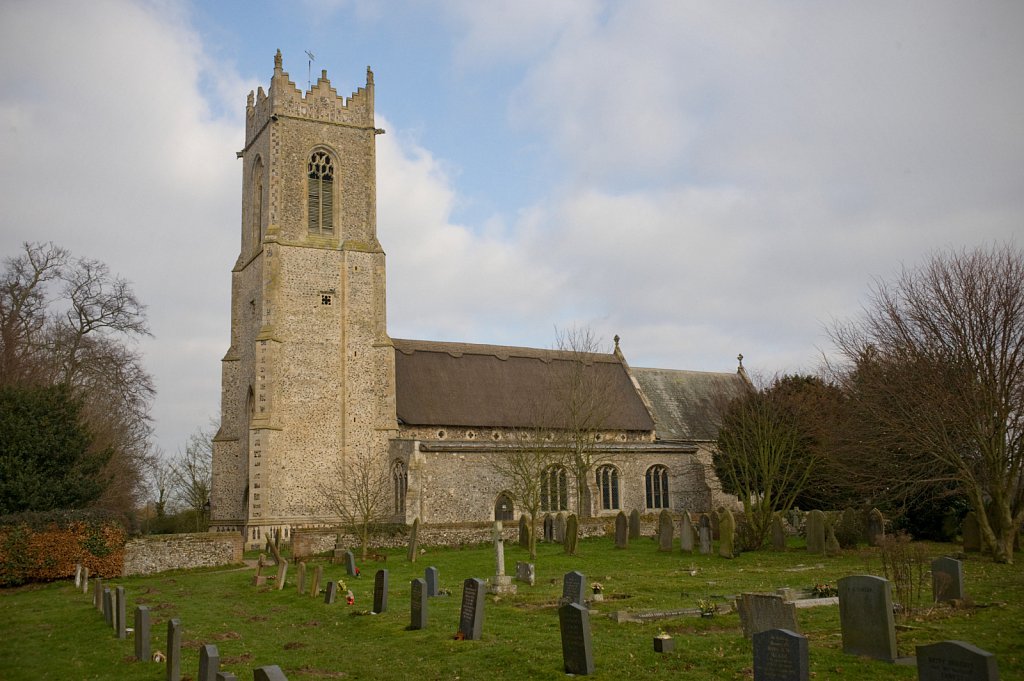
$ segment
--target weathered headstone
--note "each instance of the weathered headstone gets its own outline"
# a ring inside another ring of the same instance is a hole
[[[707,514],[701,514],[699,521],[698,535],[699,539],[699,552],[703,555],[710,555],[712,551],[712,539],[710,519]]]
[[[809,681],[809,672],[808,642],[805,637],[796,632],[780,628],[775,628],[753,634],[754,681]]]
[[[347,576],[354,577],[357,575],[354,555],[351,550],[346,550],[344,556]]]
[[[659,546],[659,551],[668,552],[672,551],[674,536],[674,522],[671,514],[667,509],[663,509],[659,514],[658,530]]]
[[[336,599],[337,593],[337,583],[334,581],[328,581],[325,593],[324,603],[329,605],[334,604]]]
[[[105,625],[111,628],[113,625],[113,604],[112,600],[113,598],[111,590],[109,587],[105,587],[103,591],[103,612]]]
[[[712,540],[716,541],[720,539],[720,529],[721,511],[724,510],[720,508],[711,512],[709,516],[711,535]]]
[[[887,661],[895,661],[897,653],[891,590],[891,583],[883,578],[867,575],[842,577],[838,582],[840,618],[844,653],[864,656]]]
[[[734,517],[732,513],[729,509],[724,509],[720,515],[719,530],[719,555],[724,558],[732,558],[736,556],[734,544],[736,525]]]
[[[438,596],[438,569],[432,566],[427,568],[426,569],[424,578],[426,583],[427,597],[434,597]]]
[[[825,555],[834,557],[840,554],[841,546],[835,532],[834,524],[828,524],[826,528],[826,537],[824,549]]]
[[[529,516],[525,513],[520,515],[519,526],[519,531],[518,542],[521,548],[529,549],[530,531]]]
[[[960,600],[964,598],[963,565],[961,561],[948,557],[940,557],[931,563],[933,599],[936,603],[953,600]]]
[[[417,558],[418,548],[418,539],[419,517],[415,518],[411,527],[407,552],[407,560],[410,562],[415,562]]]
[[[124,586],[118,586],[116,589],[115,629],[117,638],[122,640],[127,638],[126,605],[126,595]]]
[[[561,636],[564,670],[567,674],[588,675],[594,672],[593,652],[588,609],[576,603],[567,603],[559,608],[559,624]]]
[[[458,630],[466,640],[477,640],[481,637],[484,614],[484,601],[483,594],[484,584],[483,580],[476,578],[469,578],[464,581],[459,624]]]
[[[749,639],[758,633],[774,629],[788,630],[799,633],[799,627],[797,621],[795,603],[785,601],[781,595],[767,594],[743,593],[735,600],[743,629],[744,636]]]
[[[695,543],[695,534],[693,525],[688,511],[682,511],[682,519],[680,529],[681,551],[687,553],[692,553]]]
[[[639,540],[641,533],[641,515],[638,509],[633,509],[629,516],[629,533],[628,535],[630,540]]]
[[[200,650],[200,659],[198,681],[216,681],[216,677],[220,663],[219,652],[215,644],[204,644]]]
[[[564,542],[565,538],[566,522],[567,518],[565,512],[560,512],[554,517],[553,538],[556,543],[560,543]]]
[[[846,507],[837,521],[835,525],[835,535],[838,541],[839,547],[843,549],[854,549],[865,533],[858,513],[850,507]]]
[[[305,593],[306,573],[306,563],[301,561],[300,561],[298,566],[297,587],[297,591],[300,595]]]
[[[75,572],[74,582],[76,589],[81,586],[82,568],[82,564],[77,562]]]
[[[994,655],[964,641],[943,641],[937,643],[916,647],[917,664],[919,681],[998,681],[999,677],[997,662]]]
[[[574,514],[570,514],[567,519],[566,523],[565,536],[563,544],[564,548],[564,552],[568,555],[576,555],[578,547],[579,534],[578,517]]]
[[[516,565],[516,579],[519,581],[526,582],[531,586],[535,586],[536,575],[535,566],[533,563],[518,561]]]
[[[387,608],[388,592],[388,570],[381,569],[376,572],[375,576],[373,594],[373,613],[380,614],[386,612]]]
[[[771,528],[772,540],[772,550],[777,551],[785,551],[787,540],[786,534],[782,519],[780,514],[776,513],[773,518]]]
[[[980,529],[976,514],[971,510],[964,518],[961,529],[963,541],[963,548],[964,552],[977,552],[982,551]]]
[[[815,509],[808,514],[806,525],[806,548],[809,553],[818,554],[823,554],[825,550],[826,532],[825,526],[826,524],[824,513],[822,511]]]
[[[102,578],[97,577],[94,586],[94,607],[101,612],[103,611],[103,598],[104,590]]]
[[[83,595],[88,593],[90,571],[88,567],[83,567],[83,574],[81,586]]]
[[[319,597],[323,574],[323,565],[317,565],[314,570],[310,592],[310,596],[314,598]]]
[[[554,539],[554,520],[551,514],[546,514],[543,518],[543,542],[552,542]]]
[[[628,521],[624,512],[619,511],[615,519],[615,548],[624,549],[628,547],[629,538],[628,535]]]
[[[168,621],[166,655],[166,681],[180,681],[181,673],[181,624],[179,619],[173,618]]]
[[[411,620],[410,629],[417,630],[426,628],[428,610],[427,591],[425,579],[417,578],[411,581]]]
[[[253,578],[253,586],[262,586],[266,584],[266,576],[263,575],[263,569],[265,566],[265,558],[263,553],[259,553],[256,572]],[[269,535],[267,538],[269,543]]]
[[[578,571],[566,572],[563,578],[563,589],[560,603],[575,603],[583,606],[585,600],[585,576]]]
[[[286,559],[282,558],[279,563],[279,567],[276,579],[276,586],[277,590],[284,590],[289,564],[289,563]]]
[[[134,644],[135,656],[138,661],[143,662],[149,661],[151,653],[150,642],[151,622],[149,608],[143,605],[138,605],[135,610],[134,625]]]
[[[866,531],[868,545],[875,547],[881,546],[885,536],[885,520],[883,515],[877,508],[873,508],[868,515]]]
[[[281,669],[278,665],[270,665],[254,669],[254,681],[287,681],[286,677]]]

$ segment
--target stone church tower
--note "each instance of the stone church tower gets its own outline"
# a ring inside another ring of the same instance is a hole
[[[269,91],[248,94],[245,146],[238,154],[243,166],[240,252],[232,271],[230,346],[222,361],[221,427],[214,442],[211,530],[243,532],[247,545],[261,544],[268,532],[298,524],[338,522],[317,494],[323,482],[342,478],[347,459],[356,456],[387,456],[388,442],[396,432],[394,348],[385,330],[385,257],[376,233],[375,135],[373,74],[368,68],[366,85],[346,99],[338,96],[324,72],[308,93],[302,93],[283,70],[278,50]]]

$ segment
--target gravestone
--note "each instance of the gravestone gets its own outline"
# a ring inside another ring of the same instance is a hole
[[[314,598],[319,596],[323,574],[323,566],[318,565],[315,567],[310,590],[310,596]]]
[[[88,567],[83,567],[83,577],[81,585],[83,595],[88,593],[90,571]]]
[[[721,514],[719,525],[719,555],[724,558],[733,558],[736,554],[734,547],[736,525],[734,517],[732,513],[729,509],[724,509]]]
[[[692,553],[695,544],[694,529],[688,512],[684,510],[682,513],[682,518],[680,531],[681,545],[681,551],[687,553]]]
[[[357,574],[355,562],[354,555],[351,550],[346,550],[344,555],[346,570],[347,575],[351,577],[356,577]]]
[[[134,625],[134,647],[136,659],[141,662],[150,660],[151,653],[150,640],[151,622],[149,608],[143,605],[138,605],[135,610]]]
[[[881,546],[885,536],[885,523],[884,516],[877,508],[873,508],[868,514],[866,532],[867,543],[871,546],[876,547]]]
[[[615,548],[624,549],[628,547],[629,538],[628,535],[628,521],[624,512],[619,511],[615,519]]]
[[[825,550],[826,533],[825,524],[825,517],[822,511],[815,509],[808,514],[806,525],[806,548],[809,553],[819,554],[823,554]]]
[[[840,618],[844,653],[864,656],[887,661],[895,661],[897,653],[891,590],[891,583],[883,578],[867,575],[842,577],[838,582]]]
[[[919,681],[998,681],[999,675],[996,659],[994,655],[964,641],[943,641],[937,643],[916,647],[918,674]]]
[[[756,633],[753,637],[754,681],[809,681],[808,639],[798,633],[786,629],[776,628]]]
[[[961,561],[948,557],[940,557],[931,563],[933,598],[936,603],[954,600],[962,600],[964,596],[963,573],[963,565]]]
[[[425,569],[425,577],[427,596],[430,597],[434,597],[438,596],[438,569],[432,566]]]
[[[112,593],[110,587],[105,587],[103,591],[103,615],[106,626],[111,627],[113,626],[113,612]]]
[[[516,564],[516,580],[528,583],[531,587],[535,585],[536,575],[535,566],[533,563],[518,561]]]
[[[981,540],[980,529],[976,514],[971,510],[964,518],[961,529],[963,541],[963,548],[964,552],[977,552],[981,551]]]
[[[206,644],[201,647],[200,652],[200,659],[198,681],[216,681],[216,677],[220,663],[219,652],[215,644]]]
[[[277,665],[270,665],[254,669],[254,681],[288,681],[281,668]]]
[[[167,630],[166,663],[166,677],[167,681],[180,681],[181,657],[181,626],[179,618],[169,619]]]
[[[786,551],[787,537],[781,516],[776,513],[773,518],[771,529],[771,534],[772,550],[777,551]]]
[[[382,569],[376,572],[375,576],[373,594],[373,612],[377,614],[381,614],[387,611],[388,587],[388,570]]]
[[[519,531],[518,542],[521,548],[528,549],[529,547],[530,533],[530,525],[528,520],[529,516],[525,514],[521,514],[519,524]]]
[[[118,586],[116,589],[115,629],[117,638],[123,640],[127,638],[126,605],[126,595],[124,586]]]
[[[745,637],[751,639],[755,634],[774,629],[786,630],[799,633],[799,627],[797,621],[795,603],[785,601],[781,595],[767,594],[743,593],[736,600],[737,608]]]
[[[567,674],[588,675],[594,672],[593,652],[588,609],[576,603],[567,603],[559,608],[558,612],[563,656],[564,670]]]
[[[112,627],[116,636],[117,626],[117,593],[116,587],[110,591],[110,618],[107,624]]]
[[[476,578],[469,578],[464,581],[458,632],[462,635],[465,640],[480,640],[484,615],[483,580]]]
[[[284,590],[289,564],[289,563],[286,559],[282,558],[279,564],[279,568],[276,580],[277,581],[276,586],[277,590]]]
[[[82,568],[81,563],[77,563],[75,573],[74,582],[76,589],[81,586]]]
[[[573,603],[584,605],[585,600],[585,576],[578,571],[571,571],[564,574],[562,596],[560,600],[560,604]]]
[[[256,572],[253,578],[253,586],[262,586],[266,584],[266,577],[262,573],[265,563],[264,554],[260,553],[258,559]],[[268,540],[269,542],[269,535]]]
[[[710,519],[707,514],[701,514],[699,522],[698,534],[699,542],[699,552],[703,555],[710,555],[712,551],[712,539]]]
[[[641,530],[641,516],[638,509],[633,509],[629,516],[629,540],[636,540],[640,538]]]
[[[336,599],[337,593],[337,583],[334,581],[328,581],[325,593],[324,603],[329,605],[334,604]]]
[[[564,512],[560,512],[554,517],[553,538],[556,543],[561,543],[565,541],[566,519],[566,515]]]
[[[671,514],[667,509],[663,509],[659,514],[658,530],[659,546],[659,551],[668,552],[672,551],[674,535],[674,522]]]
[[[846,507],[835,524],[835,534],[841,549],[854,549],[865,533],[859,515],[850,507]]]
[[[551,514],[545,514],[543,521],[543,541],[548,542],[552,542],[554,539],[554,520]]]
[[[833,557],[839,555],[841,546],[836,535],[833,524],[828,524],[826,530],[826,537],[824,551],[825,555]]]
[[[410,629],[417,630],[426,628],[428,610],[427,593],[426,583],[424,579],[416,578],[411,581],[411,620]]]
[[[99,612],[103,612],[103,598],[104,588],[102,584],[103,580],[98,577],[95,582],[94,587],[94,606]]]
[[[721,509],[717,509],[709,514],[710,527],[712,540],[716,541],[720,539],[720,531]]]
[[[305,590],[306,574],[306,566],[305,562],[300,561],[298,566],[297,587],[297,591],[300,595],[304,594]]]
[[[419,525],[419,519],[418,517],[414,519],[411,529],[407,553],[407,560],[410,562],[415,562],[417,558],[418,546],[417,538]]]
[[[574,514],[570,514],[567,519],[566,526],[566,531],[564,543],[564,552],[568,555],[576,555],[578,547],[579,533],[578,517]]]

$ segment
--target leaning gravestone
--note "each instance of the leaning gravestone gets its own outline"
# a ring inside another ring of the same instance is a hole
[[[724,558],[733,558],[737,555],[734,547],[736,524],[733,514],[729,509],[723,509],[720,519],[719,530],[719,555]]]
[[[325,593],[324,603],[329,605],[334,604],[336,599],[337,593],[337,583],[334,581],[328,581]]]
[[[619,511],[615,520],[615,548],[624,549],[628,547],[628,523],[627,518],[624,512]]]
[[[954,600],[960,600],[964,598],[963,565],[961,561],[948,557],[940,557],[931,563],[933,598],[936,603]]]
[[[797,622],[795,602],[786,602],[782,596],[770,594],[743,593],[735,600],[743,629],[744,636],[750,640],[755,634],[774,629],[786,630],[799,633],[799,627]]]
[[[407,560],[410,562],[415,562],[417,557],[418,547],[417,537],[419,525],[419,519],[417,516],[414,520],[411,528],[407,553]]]
[[[710,555],[712,551],[712,540],[710,520],[707,514],[702,514],[699,521],[699,550],[702,555]]]
[[[998,681],[999,675],[995,655],[962,641],[943,641],[934,644],[916,647],[918,674],[919,681]]]
[[[806,526],[806,548],[809,553],[819,554],[823,554],[825,550],[826,532],[825,525],[826,525],[824,513],[817,509],[811,511],[808,515]]]
[[[181,625],[179,619],[175,618],[168,621],[167,636],[166,669],[166,675],[167,681],[180,681],[181,655]]]
[[[565,574],[563,580],[563,591],[560,603],[575,603],[580,605],[584,605],[585,583],[585,576],[578,571],[572,571]]]
[[[388,570],[383,569],[376,571],[373,593],[373,612],[377,614],[385,613],[387,607],[388,585]]]
[[[881,546],[885,536],[885,520],[883,515],[877,508],[873,508],[868,514],[866,532],[866,538],[869,546],[877,547]]]
[[[469,578],[464,581],[458,632],[462,635],[465,640],[479,640],[481,636],[484,613],[484,601],[483,596],[484,584],[483,580],[476,578]]]
[[[276,586],[277,590],[283,590],[285,585],[289,564],[289,563],[286,559],[282,558],[279,563],[279,567],[276,579]]]
[[[754,681],[809,681],[808,639],[798,633],[780,628],[775,628],[753,634]]]
[[[287,681],[286,677],[281,669],[278,665],[270,665],[254,669],[254,681]]]
[[[354,577],[356,576],[356,567],[354,557],[354,555],[351,550],[346,550],[344,556],[347,576]]]
[[[427,568],[426,568],[424,577],[426,585],[426,592],[428,597],[434,597],[438,596],[438,569],[432,566]]]
[[[629,516],[629,540],[636,540],[640,538],[641,530],[641,519],[639,509],[633,509]]]
[[[576,603],[567,603],[559,608],[559,624],[561,636],[564,670],[567,674],[588,675],[594,673],[594,665],[592,643],[589,618],[589,611],[584,607]]]
[[[963,548],[964,552],[977,552],[981,551],[981,540],[980,529],[977,517],[973,511],[967,513],[963,521],[961,530],[963,539]]]
[[[536,576],[535,565],[529,562],[517,561],[516,566],[516,580],[528,583],[531,586],[535,585]]]
[[[198,681],[216,681],[216,677],[220,663],[219,652],[215,644],[206,644],[201,647],[200,652],[200,663],[199,668]]]
[[[688,511],[682,511],[682,519],[680,532],[681,540],[681,552],[692,553],[694,546],[694,529]]]
[[[415,630],[423,629],[426,627],[428,610],[427,591],[425,580],[421,578],[411,579],[411,620],[410,629]]]
[[[148,607],[143,605],[138,605],[135,610],[134,627],[134,642],[135,656],[137,661],[149,661],[150,657],[150,634],[151,626],[150,613]]]
[[[772,550],[777,551],[786,551],[786,533],[782,521],[781,515],[777,513],[773,517],[771,528],[772,538]]]
[[[519,528],[518,542],[521,548],[528,549],[529,547],[530,531],[530,527],[528,519],[528,515],[524,513],[520,515]]]
[[[670,513],[667,509],[663,509],[659,514],[658,527],[659,551],[666,552],[671,552],[674,538],[674,522]]]
[[[561,543],[565,541],[566,524],[567,518],[565,512],[560,512],[554,517],[553,538],[556,543]]]
[[[124,587],[118,586],[116,589],[116,596],[115,625],[117,639],[127,639],[126,606],[126,595]]]
[[[844,653],[864,656],[887,661],[895,661],[897,653],[891,590],[891,583],[887,580],[876,576],[860,575],[841,578],[838,582],[839,603],[843,648]]]

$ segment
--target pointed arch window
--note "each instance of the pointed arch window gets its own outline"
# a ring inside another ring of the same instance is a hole
[[[263,208],[264,202],[263,165],[261,157],[257,157],[252,168],[252,197],[251,201],[252,211],[250,218],[251,224],[251,236],[254,249],[258,249],[262,240],[263,234]]]
[[[620,508],[619,493],[619,475],[617,469],[613,466],[609,465],[605,465],[598,468],[596,472],[596,483],[601,503],[601,510],[616,510]]]
[[[646,507],[649,509],[666,509],[670,508],[669,497],[669,491],[668,470],[666,466],[660,465],[654,465],[647,470],[646,475]]]
[[[334,231],[334,225],[333,221],[334,211],[333,200],[335,171],[333,161],[330,155],[323,151],[316,151],[311,154],[308,164],[308,229],[311,234],[331,235]]]
[[[503,491],[498,497],[496,501],[494,514],[495,520],[505,522],[514,520],[514,505],[510,495]]]
[[[401,461],[394,461],[392,468],[392,477],[394,497],[394,514],[404,516],[406,511],[406,496],[408,484],[408,476],[405,464]]]
[[[541,510],[547,512],[568,511],[567,470],[561,466],[550,466],[543,471],[541,479]]]

